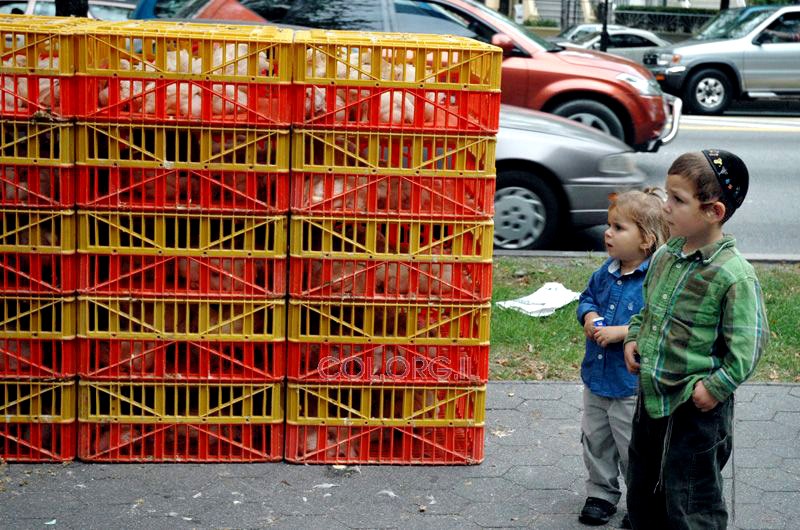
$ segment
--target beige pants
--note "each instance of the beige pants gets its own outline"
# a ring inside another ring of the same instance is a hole
[[[597,497],[617,505],[621,494],[618,478],[620,474],[625,477],[628,460],[628,447],[630,440],[636,397],[632,396],[618,399],[605,398],[592,393],[588,388],[584,387],[583,399],[582,434],[583,457],[588,473],[586,484],[587,497]]]

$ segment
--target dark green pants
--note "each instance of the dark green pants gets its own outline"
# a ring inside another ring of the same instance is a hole
[[[627,474],[627,506],[633,529],[726,529],[728,516],[723,495],[723,481],[721,472],[731,453],[733,445],[732,425],[734,402],[733,396],[706,413],[701,412],[690,400],[678,407],[671,417],[651,419],[645,410],[641,394],[634,417]]]

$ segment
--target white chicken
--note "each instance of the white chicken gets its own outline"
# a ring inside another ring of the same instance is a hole
[[[211,91],[215,94],[212,99],[212,113],[215,115],[230,115],[241,111],[241,109],[246,109],[248,104],[248,96],[246,87],[241,89],[234,85],[230,85],[214,84]]]

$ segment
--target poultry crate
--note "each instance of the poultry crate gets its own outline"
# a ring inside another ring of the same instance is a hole
[[[382,174],[463,177],[482,177],[495,173],[495,161],[496,137],[487,135],[439,134],[412,132],[357,131],[332,129],[295,129],[292,136],[292,170],[306,172],[378,175]]]
[[[286,423],[285,461],[301,464],[362,464],[421,465],[472,465],[482,463],[484,456],[484,427],[418,427],[360,426],[294,425]]]
[[[0,297],[0,338],[17,339],[69,339],[74,337],[76,332],[76,308],[74,298],[47,296],[21,295],[17,295]]]
[[[295,425],[362,426],[429,427],[465,427],[484,426],[486,387],[452,386],[363,385],[343,383],[318,384],[288,382],[286,388],[286,422]]]
[[[449,260],[445,257],[440,261],[431,262],[404,260],[401,255],[396,259],[367,260],[359,259],[307,258],[292,256],[289,262],[289,293],[292,298],[330,300],[336,299],[374,301],[429,300],[433,302],[455,302],[478,303],[490,301],[492,293],[492,262],[465,262]]]
[[[102,462],[260,462],[280,461],[283,457],[284,423],[280,422],[261,424],[240,424],[169,423],[151,424],[123,423],[79,423],[78,448],[78,458],[85,461]]]
[[[254,82],[209,81],[202,77],[177,79],[143,79],[134,77],[80,76],[78,80],[81,102],[72,112],[83,121],[101,122],[108,121],[118,122],[159,123],[170,122],[200,125],[221,125],[271,127],[288,127],[291,123],[291,106],[287,104],[291,97],[292,86],[288,84],[269,84]]]
[[[13,74],[70,75],[74,73],[77,49],[77,31],[85,22],[81,19],[62,17],[38,17],[7,15],[0,15],[0,54],[3,72]]]
[[[417,300],[405,302],[355,302],[343,300],[329,301],[289,299],[288,337],[291,341],[315,343],[394,344],[445,345],[447,344],[472,345],[488,344],[490,335],[490,304],[468,304],[438,303]]]
[[[282,421],[284,417],[281,382],[222,383],[147,382],[135,381],[93,381],[79,380],[79,422],[95,423],[178,424],[267,424]]]
[[[296,127],[308,129],[319,128],[388,130],[393,131],[463,133],[487,135],[496,133],[499,126],[500,91],[480,92],[457,89],[438,89],[374,86],[359,87],[332,85],[310,85],[298,84],[293,86],[292,103],[293,114],[292,121]]]
[[[443,385],[482,385],[487,382],[489,362],[489,346],[390,344],[306,343],[288,342],[287,377],[289,381],[303,384],[320,383],[374,384]]]
[[[79,374],[82,379],[97,380],[144,380],[216,382],[233,381],[281,381],[285,375],[286,345],[285,340],[236,342],[208,341],[126,340],[112,339],[79,339]]]
[[[0,423],[0,459],[11,462],[66,462],[71,461],[76,457],[77,441],[77,420],[69,423],[39,423],[35,422],[13,423]]]
[[[27,253],[74,253],[77,247],[75,233],[75,213],[71,210],[56,210],[9,208],[0,208],[0,252]]]
[[[72,124],[63,122],[43,121],[27,121],[4,119],[0,121],[0,166],[12,164],[34,166],[71,166],[75,160],[74,130]]]
[[[248,171],[278,171],[287,172],[289,168],[289,129],[242,127],[189,126],[170,124],[114,123],[89,123],[79,122],[76,126],[76,160],[79,165],[152,169],[176,169]]]
[[[0,169],[0,208],[26,208],[63,209],[73,208],[76,202],[76,175],[74,167],[43,166],[12,164],[1,164]]]
[[[281,83],[290,84],[292,80],[291,49],[294,34],[292,30],[270,26],[244,26],[205,24],[148,20],[130,20],[119,22],[94,22],[79,40],[76,71],[90,76],[153,79],[202,80],[218,82],[276,84]]]
[[[2,93],[0,100],[0,117],[7,119],[20,119],[43,118],[62,120],[80,116],[80,105],[84,94],[78,86],[78,79],[73,76],[53,75],[46,75],[35,73],[9,73],[16,66],[26,67],[27,60],[23,54],[2,60],[0,79],[0,89]],[[20,61],[20,65],[14,64]]]
[[[273,216],[253,214],[194,214],[163,212],[80,211],[78,215],[78,249],[80,253],[146,255],[201,256],[220,258],[228,257],[277,258],[285,256],[287,244],[287,218],[283,216]]]
[[[441,261],[457,261],[490,262],[493,254],[493,220],[467,220],[394,218],[378,219],[366,217],[318,217],[292,216],[290,223],[290,256],[314,258],[363,259],[403,259],[432,262]]]
[[[285,339],[285,301],[281,299],[254,298],[246,299],[189,299],[160,297],[156,298],[132,298],[128,296],[106,297],[82,297],[78,298],[79,311],[79,337],[94,339],[171,340],[272,341]]]
[[[227,170],[213,170],[78,166],[76,179],[78,183],[77,202],[83,210],[134,210],[138,211],[176,209],[210,212],[258,212],[275,215],[287,213],[289,208],[289,173]]]
[[[79,267],[77,290],[84,295],[116,295],[232,298],[236,297],[284,297],[287,291],[287,262],[285,258],[264,258],[169,256],[102,254],[80,254],[78,259]]]
[[[73,422],[76,418],[76,381],[5,380],[0,380],[0,413],[1,423],[66,423]]]
[[[297,171],[291,174],[291,212],[305,216],[354,217],[366,214],[372,216],[429,218],[463,220],[468,219],[490,219],[494,213],[495,176],[491,174],[477,177],[454,177],[380,174],[368,175],[333,173],[308,173]]]
[[[64,379],[73,377],[77,374],[78,366],[78,344],[76,340],[47,339],[13,339],[1,338],[0,343],[0,378],[7,379],[35,378],[42,379]]]
[[[0,254],[0,294],[71,295],[77,290],[78,284],[77,255],[73,254],[2,253]]]

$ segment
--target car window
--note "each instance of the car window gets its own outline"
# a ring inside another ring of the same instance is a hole
[[[761,40],[764,42],[783,43],[790,42],[800,42],[800,13],[786,13],[773,22],[765,31]]]
[[[385,19],[386,13],[386,0],[243,0],[242,4],[264,17],[271,22],[313,28],[376,31],[384,31],[388,29]],[[186,0],[170,0],[180,3]]]
[[[724,11],[712,19],[701,29],[696,38],[702,40],[715,39],[738,38],[742,37],[746,35],[766,19],[774,14],[774,10],[746,9],[734,9]]]
[[[624,35],[619,35],[620,39],[620,43],[617,47],[627,48],[638,47],[645,47],[652,46],[655,44],[648,39],[637,35],[627,34],[622,34]]]
[[[491,42],[494,31],[484,24],[462,13],[454,11],[438,4],[425,1],[407,0],[395,0],[395,20],[398,30],[402,32],[413,32],[457,35],[472,38],[486,42]]]
[[[127,20],[132,12],[132,9],[126,8],[120,6],[100,5],[89,5],[89,11],[93,17],[99,20],[107,20],[114,21]]]
[[[0,14],[24,14],[27,7],[27,2],[9,2],[5,3],[0,3]]]
[[[55,16],[56,7],[54,2],[45,2],[37,1],[34,6],[33,14],[43,16]]]

